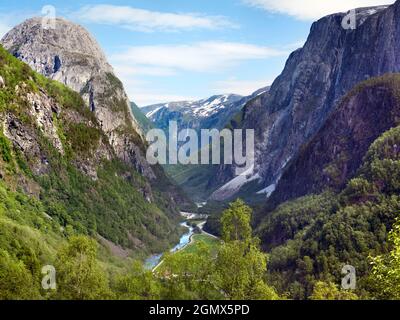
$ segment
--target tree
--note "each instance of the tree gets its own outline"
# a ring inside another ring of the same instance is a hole
[[[277,299],[278,297],[274,290],[266,284],[264,278],[267,266],[267,255],[261,252],[259,248],[259,239],[252,237],[252,229],[250,223],[252,210],[239,199],[233,203],[225,210],[221,219],[222,232],[224,243],[220,248],[216,261],[216,285],[226,298],[242,300],[249,299],[255,300],[260,299]]]
[[[163,297],[167,299],[215,299],[222,298],[221,294],[215,289],[214,278],[215,266],[213,258],[209,248],[204,243],[199,243],[197,251],[192,253],[180,252],[173,254],[168,254],[164,257],[164,261],[157,272],[157,276],[161,278],[164,284],[163,291]]]
[[[375,297],[379,299],[383,299],[400,300],[400,218],[397,218],[392,230],[389,234],[388,238],[392,248],[388,254],[375,257],[374,258],[370,257],[372,268],[372,272],[370,277]]]
[[[239,199],[234,202],[230,204],[228,209],[223,212],[221,220],[222,230],[222,239],[226,242],[237,240],[239,241],[243,240],[247,240],[251,237],[252,233],[252,229],[250,225],[252,210],[241,200]]]
[[[25,266],[23,262],[12,257],[7,251],[0,249],[0,300],[13,300],[17,299],[22,300],[39,299],[40,295],[38,289],[38,285],[34,281],[32,275]]]
[[[111,297],[111,292],[108,285],[108,281],[105,273],[100,266],[97,260],[97,244],[95,240],[84,236],[75,236],[70,238],[68,244],[61,248],[57,255],[57,258],[55,263],[56,273],[57,289],[56,298],[60,299],[75,300],[83,300],[106,299]]]
[[[118,298],[125,300],[155,300],[160,299],[160,295],[161,287],[160,281],[153,275],[152,271],[145,270],[141,262],[135,261],[129,271],[127,275],[119,275],[116,280],[116,290]]]
[[[324,282],[320,281],[315,284],[313,292],[309,299],[314,300],[356,300],[358,299],[357,295],[350,291],[346,290],[339,290],[337,286],[334,283],[330,282]]]
[[[259,250],[257,241],[246,242],[236,241],[225,243],[220,248],[216,262],[216,285],[224,294],[226,298],[234,300],[271,300],[279,298],[274,290],[266,284],[264,278],[267,266],[267,256]]]

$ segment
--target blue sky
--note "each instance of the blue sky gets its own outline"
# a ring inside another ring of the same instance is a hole
[[[394,0],[256,0],[179,0],[83,1],[43,1],[21,0],[17,1],[1,0],[0,5],[0,37],[12,27],[28,17],[42,15],[41,9],[48,4],[54,6],[57,15],[70,19],[86,27],[97,39],[117,73],[123,82],[130,98],[141,106],[162,102],[203,98],[216,94],[228,93],[249,94],[257,89],[270,84],[281,71],[289,53],[303,44],[307,37],[312,21],[327,14],[357,7],[393,3]]]

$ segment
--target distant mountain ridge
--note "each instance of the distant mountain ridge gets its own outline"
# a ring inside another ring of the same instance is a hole
[[[197,130],[214,128],[220,130],[224,128],[232,117],[238,113],[248,101],[258,95],[268,91],[269,87],[265,87],[256,91],[257,92],[249,96],[242,96],[234,94],[217,95],[197,101],[189,101],[171,102],[147,106],[140,109],[153,123],[155,127],[167,130],[169,121],[177,121],[179,129],[189,128]]]
[[[260,95],[267,93],[270,87],[265,87],[258,90],[249,96],[242,96],[233,94],[221,95],[217,95],[197,101],[186,101],[165,103],[148,106],[140,109],[148,118],[154,128],[159,128],[168,133],[169,121],[175,121],[178,123],[178,130],[189,128],[194,129],[199,133],[201,129],[216,129],[221,130],[225,128],[235,128],[237,125],[237,119],[246,103]],[[188,194],[195,202],[202,202],[206,200],[215,189],[210,182],[215,176],[218,165],[177,165],[165,165],[164,168],[170,177],[178,183]],[[142,123],[146,127],[150,126],[145,122]]]

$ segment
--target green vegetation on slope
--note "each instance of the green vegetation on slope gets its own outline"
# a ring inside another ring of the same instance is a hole
[[[127,269],[125,261],[114,261],[112,256],[94,240],[99,235],[143,254],[150,251],[160,252],[177,239],[178,230],[173,223],[173,214],[168,217],[159,209],[170,204],[158,194],[154,194],[157,203],[147,203],[142,194],[146,181],[135,172],[119,161],[99,159],[95,179],[83,174],[78,168],[87,158],[91,158],[101,143],[107,148],[107,144],[92,113],[86,108],[78,94],[33,72],[24,64],[13,58],[0,47],[0,75],[7,85],[0,89],[0,117],[10,116],[16,119],[30,132],[48,168],[40,173],[34,170],[35,161],[27,157],[4,133],[3,127],[0,133],[0,299],[277,299],[278,295],[271,285],[282,295],[290,298],[333,299],[377,298],[398,299],[399,265],[400,159],[400,127],[394,128],[384,134],[372,144],[356,177],[350,181],[342,192],[311,195],[283,204],[268,214],[256,230],[269,256],[260,251],[258,239],[253,237],[250,225],[251,210],[240,201],[235,202],[223,213],[220,225],[223,242],[215,249],[205,241],[198,241],[195,249],[166,256],[163,268],[156,275],[144,270],[140,262]],[[37,126],[28,109],[26,94],[34,92],[47,92],[61,107],[61,113],[53,116],[66,154],[61,154]],[[352,264],[357,270],[357,289],[352,292],[339,289],[342,266]],[[53,264],[57,271],[57,291],[47,291],[41,288],[41,267]],[[77,113],[82,120],[77,123],[68,119],[68,112]]]
[[[135,171],[115,158],[110,160],[103,159],[94,155],[99,148],[112,154],[111,149],[93,113],[87,108],[79,95],[57,82],[49,80],[33,71],[25,64],[13,57],[0,47],[0,76],[4,79],[5,85],[0,91],[0,118],[11,117],[18,123],[18,127],[29,132],[31,138],[40,151],[39,159],[30,158],[17,144],[13,144],[1,131],[0,136],[0,171],[2,178],[10,189],[31,193],[39,200],[43,212],[61,227],[74,233],[86,234],[95,237],[100,235],[116,244],[140,254],[164,250],[178,240],[179,232],[176,222],[178,215],[170,214],[166,215],[163,211],[174,212],[169,203],[156,191],[154,195],[155,202],[149,203],[144,196],[146,181]],[[57,110],[53,112],[53,121],[65,152],[61,153],[56,149],[37,124],[26,96],[33,93],[44,94],[50,98]],[[39,172],[32,170],[38,162],[46,162],[46,170]],[[84,173],[86,166],[94,168],[96,179]]]
[[[214,190],[208,186],[210,180],[216,173],[218,166],[214,165],[191,165],[193,164],[185,165],[178,164],[176,165],[167,165],[169,164],[163,166],[165,171],[171,179],[172,179],[190,196],[193,201],[200,202],[204,201],[211,195]]]
[[[390,232],[388,237],[391,247],[390,252],[376,257],[370,257],[372,268],[370,279],[371,287],[375,297],[385,300],[400,300],[400,218],[398,217],[392,231]]]
[[[121,269],[111,268],[99,260],[99,250],[97,242],[86,236],[69,234],[72,230],[61,229],[56,221],[47,216],[40,202],[17,192],[8,191],[0,181],[0,194],[2,198],[2,206],[9,209],[0,211],[1,238],[0,258],[0,299],[61,299],[74,300],[109,299],[276,299],[277,295],[265,282],[264,277],[266,269],[266,255],[259,250],[256,239],[252,238],[247,232],[232,238],[230,231],[223,230],[225,242],[218,246],[214,252],[201,239],[196,250],[166,256],[163,269],[155,274],[145,270],[140,262],[134,262],[130,267],[122,266]],[[231,224],[237,224],[238,230],[250,230],[245,221],[251,220],[248,216],[241,218],[241,215],[247,215],[252,212],[239,201],[230,206],[231,218],[225,217],[224,226],[231,230]],[[45,290],[41,287],[43,276],[40,269],[45,265],[53,265],[56,271],[56,289]],[[15,215],[20,216],[21,221],[14,222]],[[238,224],[237,220],[244,221]]]
[[[222,232],[224,241],[216,248],[203,242],[198,243],[196,250],[183,250],[176,254],[166,254],[161,268],[156,271],[158,277],[165,281],[163,296],[170,299],[229,299],[238,300],[277,299],[278,297],[274,290],[264,281],[268,256],[261,252],[258,245],[259,240],[251,236],[252,231],[250,225],[251,209],[239,200],[230,205],[229,209],[224,212],[222,222],[223,227]]]
[[[308,196],[283,204],[267,215],[256,231],[263,241],[264,247],[270,254],[269,279],[282,294],[288,294],[291,298],[303,299],[311,296],[319,282],[340,284],[343,276],[341,272],[344,265],[351,265],[356,268],[358,280],[356,294],[364,298],[370,298],[376,296],[368,278],[371,269],[369,257],[387,253],[391,244],[387,241],[388,233],[400,211],[400,154],[398,148],[400,144],[400,127],[396,127],[385,133],[371,145],[358,176],[348,182],[347,187],[339,194],[326,193]]]
[[[153,124],[145,115],[140,109],[134,102],[131,102],[131,109],[133,114],[135,118],[138,122],[143,132],[146,133],[150,130],[154,128],[154,126]]]
[[[204,246],[208,247],[211,252],[211,253],[215,253],[219,247],[220,241],[219,239],[213,237],[206,234],[194,234],[193,236],[192,243],[191,243],[185,247],[182,251],[184,253],[198,253],[201,249]]]

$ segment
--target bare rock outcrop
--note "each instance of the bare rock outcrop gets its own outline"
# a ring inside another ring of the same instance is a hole
[[[80,94],[90,110],[94,112],[100,124],[115,152],[118,157],[134,167],[141,174],[150,179],[156,179],[155,175],[145,158],[143,137],[139,126],[132,114],[129,101],[122,84],[116,76],[97,42],[86,29],[81,26],[60,18],[56,18],[55,29],[43,29],[41,18],[32,18],[15,27],[5,35],[1,42],[6,49],[16,57],[28,64],[31,68],[49,78],[61,82]]]

